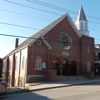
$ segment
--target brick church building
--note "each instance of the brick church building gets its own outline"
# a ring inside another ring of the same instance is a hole
[[[81,5],[77,19],[75,25],[68,13],[62,16],[40,31],[29,38],[21,44],[19,45],[20,46],[16,45],[16,48],[7,55],[3,60],[3,65],[2,76],[4,77],[8,77],[10,78],[5,80],[9,81],[11,86],[17,86],[23,84],[25,81],[25,83],[30,82],[40,81],[46,78],[46,80],[53,81],[57,81],[56,77],[59,76],[70,76],[83,75],[87,75],[88,72],[93,72],[94,70],[94,38],[90,37],[89,35],[88,26],[88,22],[87,20],[84,12],[82,7]]]

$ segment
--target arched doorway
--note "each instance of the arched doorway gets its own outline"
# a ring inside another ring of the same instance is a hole
[[[72,60],[71,63],[71,75],[77,75],[77,62],[74,60]]]
[[[63,60],[62,69],[62,75],[68,75],[69,63],[67,59],[65,59]]]
[[[53,61],[53,70],[57,70],[57,75],[60,75],[60,60],[56,57]]]

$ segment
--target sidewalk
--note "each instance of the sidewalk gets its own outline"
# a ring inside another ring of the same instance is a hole
[[[50,82],[38,83],[40,84],[37,83],[33,84],[35,83],[31,84],[31,85],[29,89],[30,90],[34,91],[38,90],[51,89],[52,88],[65,87],[78,85],[82,85],[91,83],[95,83],[100,82],[100,79],[96,79],[92,80],[87,79],[85,80],[75,80],[71,81],[73,80],[69,81],[55,82],[52,83]]]
[[[24,87],[20,87],[16,88],[13,90],[8,90],[8,93],[6,94],[13,93],[20,93],[18,92],[22,93],[20,92],[31,91],[35,91],[49,89],[62,87],[66,87],[78,85],[82,85],[92,83],[96,83],[100,82],[100,77],[99,79],[95,79],[91,80],[90,79],[80,80],[71,80],[67,81],[55,82],[43,82],[35,83],[31,83],[27,84],[29,85],[24,91]]]

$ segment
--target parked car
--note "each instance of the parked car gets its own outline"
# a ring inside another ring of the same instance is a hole
[[[0,94],[3,94],[7,92],[6,82],[4,81],[0,81]]]

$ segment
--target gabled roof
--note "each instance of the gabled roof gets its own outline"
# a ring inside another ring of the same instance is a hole
[[[82,6],[81,5],[78,15],[77,20],[80,20],[78,21],[82,20],[87,21],[84,11]]]
[[[33,43],[34,43],[37,39],[42,37],[43,39],[43,36],[47,33],[60,22],[65,18],[67,18],[69,22],[78,36],[80,39],[81,35],[77,29],[74,23],[68,14],[66,14],[64,15],[53,22],[46,27],[41,30],[35,34],[33,35],[21,44],[15,49],[6,56],[6,57],[24,48],[31,45]],[[49,46],[46,42],[47,41],[44,41],[46,45],[47,44]]]

